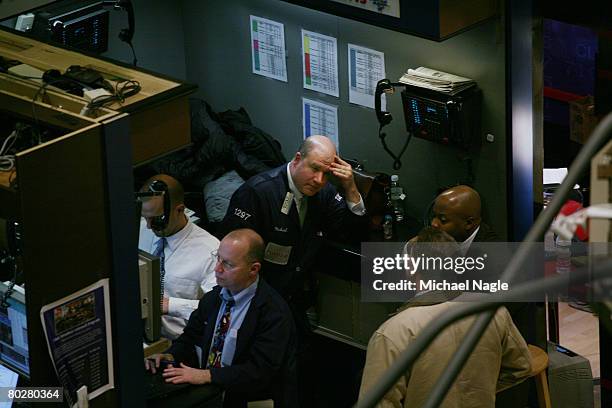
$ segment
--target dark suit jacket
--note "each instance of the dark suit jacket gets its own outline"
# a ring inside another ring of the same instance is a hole
[[[251,399],[259,399],[274,398],[276,407],[297,407],[296,396],[295,358],[296,342],[295,326],[287,304],[266,282],[260,279],[257,290],[238,333],[235,353],[231,367],[210,368],[212,383],[221,386],[226,392],[224,406],[243,406],[244,401]],[[214,334],[216,320],[221,304],[220,287],[217,286],[200,300],[198,308],[192,313],[182,335],[176,340],[167,352],[173,355],[178,362],[190,356],[196,344],[202,348],[202,367],[206,366],[206,360]]]
[[[355,236],[355,231],[363,230],[366,218],[355,215],[348,209],[345,200],[329,182],[316,194],[308,198],[308,207],[303,226],[300,226],[298,212],[292,199],[289,203],[288,211],[281,211],[287,194],[290,190],[287,175],[287,164],[252,177],[233,194],[221,229],[226,232],[239,228],[252,228],[260,234],[268,245],[274,244],[290,249],[290,255],[286,262],[270,262],[267,258],[262,265],[262,275],[286,300],[303,289],[305,279],[312,279],[312,271],[324,238],[329,237]]]
[[[475,237],[473,242],[496,242],[500,241],[498,235],[494,232],[492,228],[483,222],[481,222],[479,230]]]

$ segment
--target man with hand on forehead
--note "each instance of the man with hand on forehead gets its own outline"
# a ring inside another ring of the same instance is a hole
[[[324,237],[354,236],[360,227],[366,228],[363,222],[365,211],[363,200],[356,187],[351,166],[337,155],[336,147],[328,137],[318,135],[306,138],[292,160],[287,164],[252,177],[236,191],[232,197],[223,224],[222,231],[229,231],[239,228],[252,228],[260,234],[266,243],[262,273],[263,278],[284,297],[292,310],[298,333],[298,373],[300,385],[312,378],[304,368],[311,362],[308,339],[311,333],[306,311],[314,302],[314,266]],[[344,190],[344,196],[340,195],[328,180],[331,174],[336,178]],[[302,403],[304,394],[309,395],[307,386],[300,390]]]
[[[262,269],[263,277],[292,305],[312,283],[311,271],[323,237],[333,234],[350,233],[349,228],[354,227],[365,212],[363,201],[356,187],[351,166],[337,155],[335,146],[329,138],[319,135],[306,138],[299,150],[288,164],[252,177],[233,194],[222,228],[226,232],[239,228],[251,228],[261,234],[267,244]],[[335,176],[343,187],[345,196],[341,196],[328,181],[330,175]]]

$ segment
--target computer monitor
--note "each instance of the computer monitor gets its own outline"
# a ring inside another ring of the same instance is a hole
[[[141,311],[144,327],[144,337],[149,342],[153,342],[159,340],[161,329],[161,292],[160,269],[160,258],[139,249],[139,257],[138,262],[139,266]]]
[[[30,374],[30,369],[28,345],[27,317],[26,313],[25,292],[20,286],[15,285],[10,295],[6,300],[8,307],[2,307],[0,304],[0,363],[29,378]],[[8,291],[8,282],[4,283],[0,282],[0,298]]]

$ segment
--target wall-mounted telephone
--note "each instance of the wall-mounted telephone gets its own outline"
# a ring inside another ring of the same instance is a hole
[[[381,110],[381,93],[394,93],[394,87],[401,86],[405,88],[401,93],[406,126],[409,136],[399,156],[394,155],[387,147],[384,140],[385,135],[379,130],[379,135],[386,151],[395,159],[394,168],[398,169],[401,164],[399,158],[404,151],[411,135],[417,137],[439,143],[453,146],[466,150],[471,150],[480,146],[480,129],[481,91],[475,86],[454,94],[448,94],[401,83],[393,83],[386,79],[378,81],[375,93],[375,112],[381,129],[392,121],[392,117],[390,113]]]
[[[470,150],[480,146],[480,129],[481,91],[476,87],[469,88],[454,95],[450,95],[417,87],[407,86],[401,94],[407,131],[411,132],[413,136],[439,143],[454,146],[466,150]]]

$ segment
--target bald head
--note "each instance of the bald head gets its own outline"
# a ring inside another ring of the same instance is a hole
[[[307,137],[302,143],[299,149],[299,152],[303,158],[307,157],[311,151],[316,150],[320,152],[325,154],[334,156],[336,153],[336,149],[334,144],[328,137],[320,135],[312,135],[314,136]]]
[[[313,196],[323,188],[327,182],[327,178],[330,171],[330,168],[336,157],[336,149],[334,144],[329,138],[320,135],[316,135],[306,138],[295,155],[289,166],[292,180],[299,191],[306,196]]]
[[[227,234],[221,241],[217,253],[217,261],[214,270],[218,285],[230,291],[233,295],[238,293],[249,286],[256,281],[261,265],[264,249],[264,243],[262,238],[258,233],[251,229],[238,229]]]
[[[481,220],[481,202],[479,194],[469,186],[460,185],[448,189],[441,193],[435,200],[433,210],[433,218],[431,224],[432,227],[446,232],[452,236],[456,241],[461,242],[468,238],[480,224]]]
[[[263,260],[264,252],[264,243],[263,239],[256,231],[246,228],[231,231],[222,239],[236,242],[240,242],[244,244],[246,250],[244,255],[249,262],[260,262]]]

